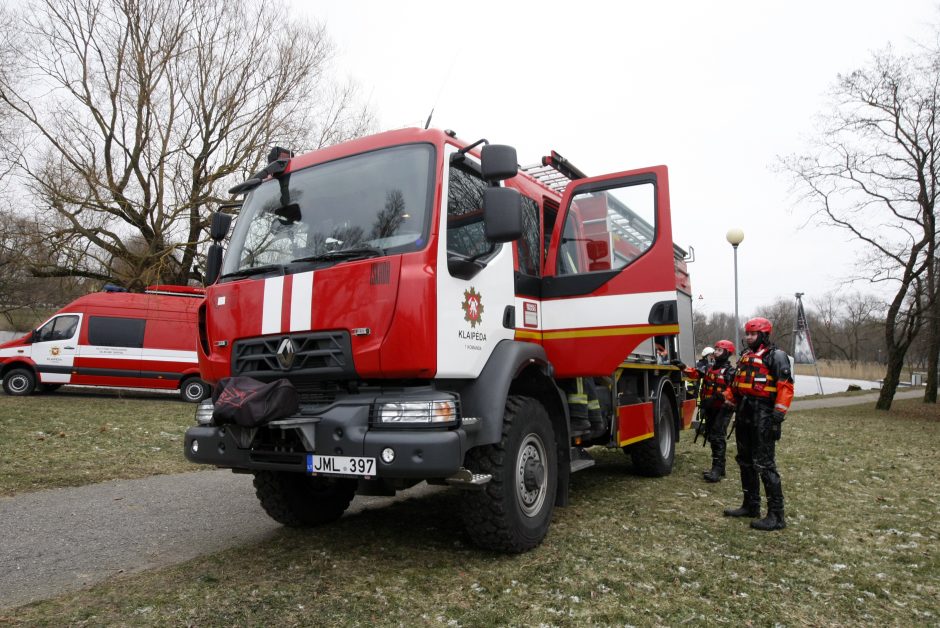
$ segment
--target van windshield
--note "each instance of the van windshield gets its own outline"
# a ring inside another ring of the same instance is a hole
[[[310,260],[335,261],[363,256],[387,255],[418,250],[427,243],[432,194],[434,150],[431,144],[415,144],[373,151],[302,169],[265,182],[248,196],[239,214],[222,270],[222,275],[251,274],[252,268],[261,271]]]

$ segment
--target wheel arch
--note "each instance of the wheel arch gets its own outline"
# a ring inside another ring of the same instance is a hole
[[[5,378],[6,374],[12,370],[18,368],[25,368],[31,370],[35,376],[38,384],[40,379],[38,371],[35,364],[31,361],[21,359],[17,359],[0,365],[0,379]]]
[[[460,389],[462,416],[479,417],[479,429],[468,433],[468,448],[500,442],[502,435],[502,425],[507,399],[511,395],[524,395],[538,400],[545,407],[555,433],[558,470],[558,481],[555,503],[558,507],[568,504],[568,488],[570,469],[570,459],[567,405],[563,394],[553,379],[554,370],[546,355],[543,347],[533,343],[504,340],[499,343],[479,376]]]

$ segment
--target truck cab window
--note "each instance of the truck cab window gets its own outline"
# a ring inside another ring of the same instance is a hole
[[[521,273],[536,277],[541,276],[540,249],[540,231],[539,208],[537,202],[530,198],[522,196],[523,235],[517,242],[518,266]]]
[[[486,184],[480,176],[468,168],[460,164],[455,164],[450,166],[447,205],[447,251],[469,258],[484,255],[494,247],[485,237],[483,217],[483,195]]]
[[[39,329],[38,341],[43,342],[47,341],[66,340],[72,339],[78,328],[79,317],[76,315],[59,316],[48,322],[44,326]]]
[[[607,189],[586,190],[573,197],[566,216],[558,253],[557,274],[564,275],[623,269],[651,248],[655,238],[655,188],[652,183]]]

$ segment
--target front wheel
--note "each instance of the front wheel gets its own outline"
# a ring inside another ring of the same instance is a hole
[[[524,552],[539,545],[547,533],[554,505],[557,483],[557,454],[555,436],[546,410],[536,399],[520,396],[511,396],[507,400],[503,423],[502,437],[499,443],[475,448],[467,454],[466,466],[474,473],[492,474],[492,480],[480,491],[466,492],[462,507],[462,518],[468,534],[476,545],[484,548],[514,553]]]
[[[308,527],[331,522],[339,519],[351,502],[355,494],[358,482],[352,479],[312,477],[300,473],[288,472],[259,471],[254,473],[254,483],[256,495],[267,514],[276,521],[290,527]]]
[[[198,403],[209,396],[210,392],[208,384],[198,377],[191,377],[183,382],[180,387],[180,396],[183,401],[194,403]]]
[[[639,474],[651,477],[662,477],[670,474],[674,466],[676,434],[676,413],[672,404],[665,398],[661,396],[655,403],[654,424],[654,436],[624,448],[625,453],[630,455],[635,468]]]
[[[17,396],[26,396],[31,394],[35,391],[37,386],[36,377],[32,370],[24,368],[16,368],[8,372],[3,380],[3,387],[5,392],[10,395]]]

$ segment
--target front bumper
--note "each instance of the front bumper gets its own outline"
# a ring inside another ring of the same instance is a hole
[[[380,429],[369,426],[369,405],[336,404],[322,412],[301,414],[290,419],[317,420],[310,428],[313,450],[306,446],[300,435],[270,427],[246,428],[234,425],[193,427],[186,431],[184,442],[184,454],[190,462],[243,470],[265,470],[307,472],[307,454],[376,458],[377,477],[426,479],[450,477],[461,468],[467,448],[467,434],[463,428]],[[381,452],[389,446],[397,454],[391,463],[383,462]]]

